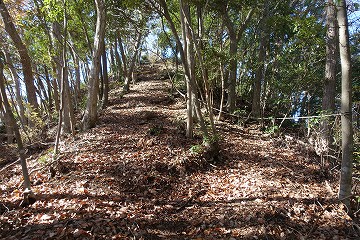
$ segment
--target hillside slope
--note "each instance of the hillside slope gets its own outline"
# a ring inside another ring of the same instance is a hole
[[[194,140],[187,140],[184,135],[185,104],[183,99],[171,97],[170,84],[167,80],[155,80],[152,71],[146,76],[141,76],[142,81],[132,86],[130,92],[122,97],[119,89],[112,90],[109,107],[102,112],[97,127],[77,135],[75,139],[65,139],[61,145],[61,158],[54,164],[55,176],[51,178],[47,168],[34,172],[31,176],[37,198],[36,203],[27,208],[18,207],[21,197],[19,189],[21,171],[20,166],[14,165],[2,173],[0,203],[0,238],[5,239],[346,239],[356,239],[358,232],[355,222],[347,216],[345,208],[338,203],[336,197],[338,173],[321,171],[320,161],[306,145],[292,138],[274,139],[251,127],[246,129],[224,122],[217,123],[221,137],[221,158],[216,162],[206,162],[196,150],[201,138],[196,136]],[[41,166],[41,161],[33,159],[29,161],[30,171]]]

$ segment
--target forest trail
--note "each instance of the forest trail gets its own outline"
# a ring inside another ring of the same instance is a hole
[[[19,208],[20,194],[20,167],[16,165],[8,169],[1,177],[0,214],[0,238],[5,239],[333,239],[356,238],[352,222],[336,199],[338,173],[330,173],[321,170],[320,160],[306,144],[291,137],[273,138],[252,127],[246,129],[226,122],[218,122],[217,126],[222,137],[220,160],[210,163],[202,159],[200,154],[189,151],[202,141],[200,136],[191,141],[184,137],[185,104],[183,99],[171,96],[171,85],[168,80],[156,80],[156,75],[149,71],[146,76],[140,76],[141,81],[131,86],[130,92],[121,97],[120,87],[112,91],[109,107],[102,112],[97,127],[77,135],[75,139],[61,143],[62,158],[55,164],[56,176],[50,179],[46,168],[32,174],[33,190],[39,200],[27,208]],[[29,162],[30,170],[39,167],[40,161],[34,157]]]

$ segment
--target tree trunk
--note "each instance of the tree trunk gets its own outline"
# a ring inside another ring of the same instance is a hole
[[[182,28],[182,34],[184,41],[184,52],[186,57],[187,65],[189,69],[189,76],[185,75],[186,82],[187,88],[187,97],[186,101],[187,109],[187,118],[186,135],[189,139],[193,137],[193,127],[194,121],[193,108],[193,100],[194,96],[191,82],[195,82],[195,71],[194,56],[193,45],[191,39],[189,26],[190,22],[190,10],[189,5],[185,4],[180,0],[180,17]]]
[[[3,72],[3,67],[4,67],[1,57],[0,60],[0,89],[2,100],[6,113],[7,113],[9,122],[14,132],[15,137],[17,142],[18,150],[19,155],[21,163],[24,182],[24,189],[22,206],[26,206],[35,202],[35,199],[31,190],[31,184],[26,161],[25,152],[19,129],[14,116],[12,112],[10,104],[9,104],[5,89],[5,82]]]
[[[111,43],[109,51],[110,57],[110,72],[113,74],[115,74],[116,70],[116,63],[114,49],[114,47]]]
[[[195,83],[189,80],[191,79],[190,75],[190,68],[188,64],[188,62],[182,43],[180,40],[179,36],[174,23],[171,17],[165,0],[159,0],[159,3],[163,9],[163,12],[159,12],[165,17],[169,24],[169,26],[175,38],[177,44],[179,48],[179,51],[184,71],[186,77],[189,81],[190,86],[192,90],[196,89]],[[196,113],[199,119],[199,122],[201,130],[203,134],[204,139],[208,139],[208,133],[204,119],[203,119],[200,107],[200,103],[199,102],[196,95],[197,93],[198,92],[194,91],[194,97],[193,101],[195,108]],[[183,4],[182,0],[179,0],[180,6],[180,10],[182,13],[182,8]]]
[[[267,31],[267,27],[266,23],[268,18],[269,10],[269,6],[268,2],[265,2],[263,6],[263,13],[261,21],[260,19],[259,29],[260,33],[259,34],[260,42],[258,58],[257,64],[258,64],[255,75],[255,79],[253,92],[252,107],[252,114],[255,118],[259,118],[261,113],[261,94],[265,75],[264,71],[265,69],[266,47],[268,40],[269,37]]]
[[[47,87],[48,97],[48,103],[49,115],[51,119],[51,113],[53,110],[53,102],[51,82],[47,67],[48,66],[44,65],[45,78]]]
[[[347,17],[346,2],[345,0],[341,0],[337,9],[337,17],[339,28],[339,45],[340,53],[342,86],[341,89],[341,106],[342,146],[342,155],[341,170],[339,194],[339,198],[348,207],[350,207],[350,201],[352,182],[353,139],[352,118],[352,104],[351,65],[351,60],[349,40],[348,21]]]
[[[38,111],[38,104],[36,96],[36,89],[34,84],[33,73],[31,64],[31,60],[26,47],[23,43],[17,31],[10,15],[5,5],[3,0],[0,0],[0,12],[2,16],[5,29],[14,43],[15,46],[20,56],[20,61],[22,65],[23,74],[28,100],[34,111]]]
[[[123,72],[125,73],[124,91],[127,92],[129,91],[130,83],[131,79],[132,81],[132,77],[134,70],[135,66],[137,57],[141,42],[142,37],[142,33],[140,32],[138,34],[137,40],[132,58],[131,59],[127,70]],[[122,49],[122,53],[121,54],[125,56],[124,49]],[[124,69],[125,67],[125,62],[124,64]],[[122,47],[122,44],[121,45]]]
[[[236,91],[237,61],[236,57],[238,46],[237,48],[238,42],[235,33],[230,33],[230,29],[229,31],[230,39],[230,48],[229,52],[230,56],[229,73],[228,84],[227,88],[228,92],[227,107],[229,112],[231,113],[235,110],[236,102]]]
[[[98,102],[99,84],[100,60],[102,51],[101,47],[104,41],[105,29],[105,18],[106,16],[104,0],[95,0],[97,13],[96,29],[95,33],[92,63],[90,74],[90,78],[88,84],[88,93],[87,104],[85,112],[83,119],[83,125],[84,129],[89,129],[96,126],[98,115],[97,106]]]
[[[254,8],[251,8],[246,17],[236,31],[235,24],[231,20],[226,9],[223,16],[224,20],[224,23],[228,30],[230,43],[229,55],[230,55],[229,73],[227,85],[228,94],[227,107],[229,112],[233,112],[235,110],[236,102],[236,88],[237,66],[237,57],[236,57],[238,50],[238,44],[247,25],[248,25],[251,18],[254,13]]]
[[[332,114],[335,109],[335,101],[336,79],[337,51],[338,53],[338,29],[336,17],[336,8],[335,4],[333,0],[328,0],[326,8],[326,25],[327,29],[326,36],[326,57],[325,74],[324,89],[322,103],[322,109],[323,113],[328,114]],[[330,125],[330,121],[334,118],[329,117],[325,117],[321,123],[322,141],[325,152],[329,152],[333,141],[332,138],[332,130]]]
[[[114,49],[116,64],[117,62],[116,67],[116,81],[121,81],[122,73],[123,73],[122,68],[122,64],[120,56],[118,49],[118,41],[116,38],[115,43],[115,49]]]
[[[17,104],[19,108],[20,120],[23,126],[26,122],[25,111],[21,94],[21,91],[20,80],[17,73],[15,68],[12,62],[11,56],[7,50],[4,51],[5,59],[6,63],[10,71],[11,75],[12,78],[15,84],[15,93]]]
[[[109,85],[109,81],[107,67],[107,58],[105,44],[103,45],[102,62],[103,82],[104,86],[103,93],[102,103],[102,107],[103,109],[107,107],[108,103]]]
[[[122,62],[122,71],[124,79],[124,88],[126,87],[126,83],[130,81],[128,78],[128,61],[125,52],[121,37],[119,35],[118,40],[118,42],[121,56]],[[128,91],[128,89],[123,89],[126,91]]]

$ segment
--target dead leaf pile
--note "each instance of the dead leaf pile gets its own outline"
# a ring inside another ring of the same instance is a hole
[[[351,219],[342,205],[337,200],[338,170],[325,174],[320,165],[320,160],[306,148],[299,147],[295,140],[279,145],[274,139],[255,130],[250,130],[225,122],[216,123],[222,138],[220,159],[214,163],[204,163],[191,153],[190,148],[202,142],[199,136],[192,140],[185,139],[182,123],[185,116],[184,99],[173,99],[169,93],[170,85],[167,81],[147,79],[133,86],[129,94],[120,97],[118,90],[112,91],[109,107],[101,113],[98,126],[71,139],[64,140],[61,146],[62,158],[54,165],[56,177],[50,178],[46,168],[31,175],[37,201],[28,208],[20,208],[18,204],[21,200],[21,167],[15,164],[1,176],[0,211],[0,238],[5,239],[231,239],[357,239],[359,232],[355,219]],[[30,160],[29,167],[34,168],[40,164],[37,160]]]

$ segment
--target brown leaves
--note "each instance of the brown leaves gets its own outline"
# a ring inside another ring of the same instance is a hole
[[[11,239],[204,239],[301,239],[341,239],[357,236],[350,224],[352,220],[335,200],[330,190],[337,188],[334,179],[321,180],[319,164],[316,159],[305,158],[306,153],[299,153],[297,149],[279,147],[267,136],[263,136],[259,131],[246,135],[244,130],[237,126],[222,123],[218,128],[224,139],[221,145],[223,161],[212,165],[200,161],[188,151],[192,146],[199,144],[198,140],[187,140],[173,121],[184,113],[179,102],[163,107],[158,99],[165,99],[164,82],[147,81],[135,85],[133,91],[121,98],[112,100],[113,105],[108,108],[101,117],[99,127],[80,134],[77,139],[62,144],[61,149],[65,153],[60,163],[69,171],[57,171],[55,177],[49,180],[46,172],[38,172],[31,176],[33,181],[39,183],[32,188],[38,199],[33,205],[25,209],[18,208],[16,204],[21,198],[22,191],[13,187],[19,184],[20,167],[15,166],[4,176],[0,191],[0,208],[3,203],[0,218],[0,237]],[[36,161],[30,161],[30,166],[35,165]]]

